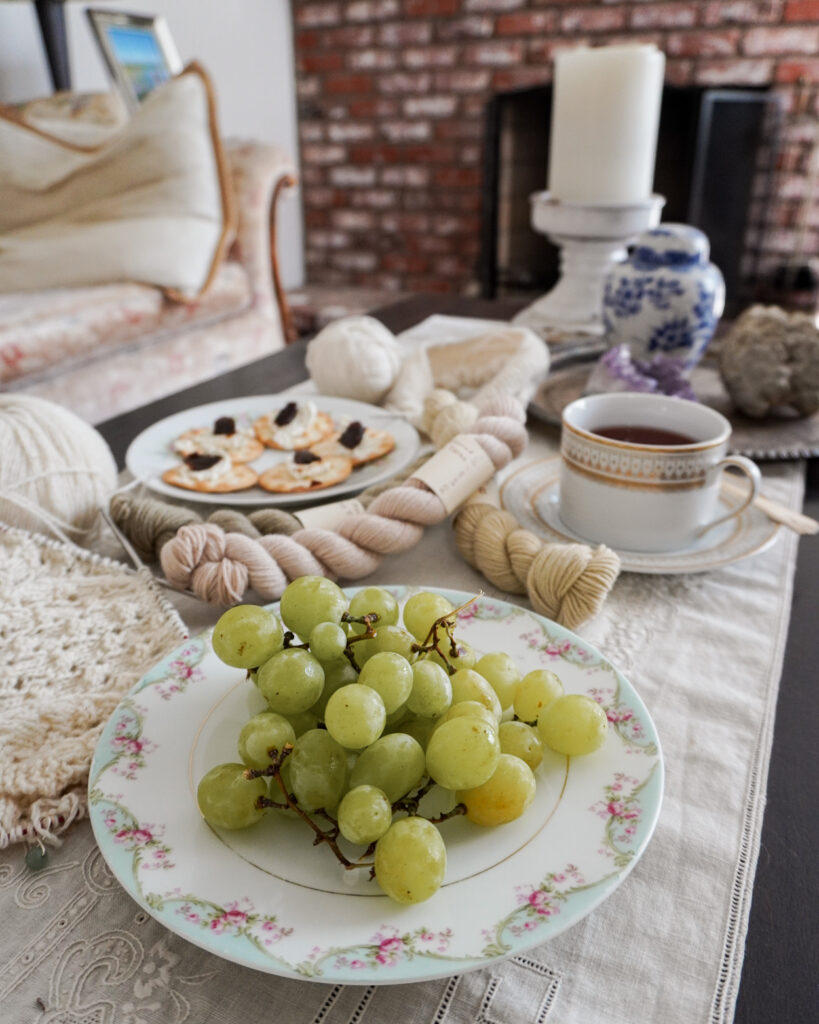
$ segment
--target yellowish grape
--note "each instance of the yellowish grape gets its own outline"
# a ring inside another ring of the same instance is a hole
[[[605,741],[608,729],[608,721],[604,710],[598,703],[588,696],[580,694],[568,694],[553,700],[538,720],[538,732],[546,745],[559,753],[571,756],[585,755],[598,749]]]
[[[551,702],[562,695],[564,691],[562,682],[555,673],[544,669],[537,669],[526,674],[516,688],[513,705],[516,716],[522,721],[532,723],[537,722],[542,710],[548,706]]]
[[[375,853],[375,878],[382,890],[391,898],[400,904],[413,904],[421,902],[432,896],[442,884],[446,870],[446,849],[438,829],[426,819],[418,817],[408,817],[394,822],[386,833],[378,840]]]
[[[492,776],[480,786],[458,793],[458,800],[466,805],[466,814],[470,821],[483,826],[497,826],[511,821],[521,816],[534,799],[536,786],[534,774],[525,762],[511,754],[501,754],[496,768]]]

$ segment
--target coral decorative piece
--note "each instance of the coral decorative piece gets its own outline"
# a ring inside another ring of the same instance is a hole
[[[607,337],[612,345],[629,344],[634,357],[649,358],[660,354],[680,360],[689,372],[699,361],[710,342],[724,307],[725,287],[721,272],[709,259],[709,241],[701,231],[683,224],[666,224],[641,234],[629,259],[611,269],[606,278],[603,306],[603,316]]]

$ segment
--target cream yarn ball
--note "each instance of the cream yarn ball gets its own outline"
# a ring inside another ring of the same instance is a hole
[[[0,394],[0,522],[34,532],[52,532],[65,539],[76,539],[76,535],[90,533],[95,527],[100,506],[105,506],[117,483],[117,468],[112,452],[98,431],[66,408],[45,400],[25,395]]]
[[[393,385],[402,362],[404,353],[391,331],[375,318],[368,316],[353,316],[337,320],[325,326],[307,346],[306,363],[308,371],[319,393],[349,398],[377,404],[381,401]]]

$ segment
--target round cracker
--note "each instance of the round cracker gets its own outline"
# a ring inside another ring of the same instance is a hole
[[[162,473],[162,480],[172,486],[204,493],[230,493],[247,489],[256,485],[259,481],[258,474],[248,466],[240,463],[235,463],[230,473],[216,481],[210,481],[204,480],[191,482],[184,478],[180,479],[178,475],[179,471],[183,466],[174,467]]]
[[[189,440],[196,446],[194,450],[203,454],[217,453],[229,456],[234,463],[247,463],[257,458],[264,452],[264,445],[248,431],[237,431],[232,434],[214,434],[211,428],[204,427],[189,429],[179,436],[172,447],[174,451],[179,452],[179,443]]]
[[[291,445],[285,447],[275,442],[273,435],[279,429],[274,422],[275,417],[269,414],[259,417],[254,424],[254,429],[257,437],[265,446],[279,450],[294,451],[308,448],[333,433],[334,427],[332,418],[327,412],[317,412],[316,417],[308,428],[304,430]]]
[[[330,466],[331,470],[327,477],[317,480],[304,476],[295,477],[291,472],[291,462],[283,462],[262,473],[259,478],[259,485],[266,490],[276,493],[311,493],[334,486],[349,477],[353,468],[352,460],[348,457],[333,456],[321,459],[321,463],[306,464],[304,468],[309,469],[310,465],[325,467]]]
[[[354,467],[374,461],[386,455],[395,448],[395,438],[389,432],[366,427],[362,440],[367,438],[371,445],[370,450],[362,453],[357,452],[361,445],[351,449],[340,444],[339,440],[343,432],[338,432],[310,447],[311,451],[323,458],[336,455],[349,457],[352,461]]]

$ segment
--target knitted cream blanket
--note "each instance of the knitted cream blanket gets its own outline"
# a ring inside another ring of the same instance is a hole
[[[187,637],[187,629],[147,570],[136,573],[111,560],[0,524],[0,848],[28,837],[53,840],[72,821],[86,814],[86,785],[93,751],[103,726],[125,692],[157,661]]]

